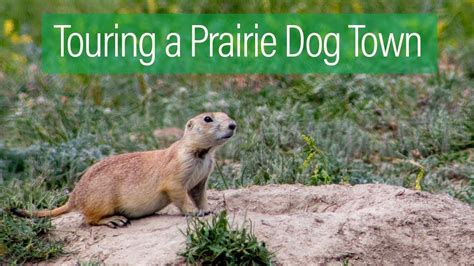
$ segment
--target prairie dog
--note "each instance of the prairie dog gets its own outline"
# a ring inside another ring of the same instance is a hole
[[[30,212],[23,210],[14,210],[16,214],[23,216],[45,217],[49,216],[54,217],[76,209],[84,215],[86,223],[93,225],[106,225],[113,228],[124,226],[129,223],[129,218],[137,218],[153,214],[171,203],[175,204],[184,215],[205,215],[209,213],[206,191],[208,178],[214,167],[214,157],[216,150],[235,134],[236,124],[227,114],[219,112],[201,114],[189,120],[186,125],[183,137],[166,149],[150,151],[129,153],[108,157],[92,165],[84,174],[76,185],[66,204],[53,210],[45,210]]]

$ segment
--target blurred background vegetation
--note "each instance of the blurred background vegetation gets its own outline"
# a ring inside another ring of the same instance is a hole
[[[112,1],[5,0],[0,3],[0,212],[0,256],[4,261],[17,262],[45,259],[61,251],[61,243],[48,239],[47,232],[52,227],[49,219],[21,220],[11,216],[7,210],[12,207],[31,208],[50,208],[64,202],[66,196],[85,169],[100,159],[113,154],[166,147],[173,140],[154,137],[153,133],[156,128],[183,127],[186,120],[200,112],[217,110],[229,113],[239,123],[238,133],[218,154],[217,167],[211,178],[210,186],[219,189],[270,183],[300,183],[311,185],[334,183],[384,183],[448,194],[472,205],[474,188],[474,71],[473,4],[471,0],[394,1],[384,0],[362,1],[323,0],[305,1],[132,1],[118,0]],[[75,13],[310,13],[436,13],[439,17],[438,25],[440,52],[439,73],[431,75],[176,75],[46,75],[40,71],[41,41],[41,15],[46,12]]]

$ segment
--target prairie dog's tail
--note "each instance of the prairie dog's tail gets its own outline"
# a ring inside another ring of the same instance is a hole
[[[12,209],[11,208],[11,212],[18,216],[23,217],[31,218],[32,217],[54,217],[68,212],[74,209],[74,207],[72,203],[70,198],[67,203],[62,206],[59,207],[51,210],[46,210],[34,211],[30,212],[26,210]]]

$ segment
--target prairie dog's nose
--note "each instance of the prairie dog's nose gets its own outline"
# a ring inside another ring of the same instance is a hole
[[[232,121],[230,122],[228,127],[230,128],[228,129],[235,130],[236,126],[237,126],[235,122],[236,121]]]

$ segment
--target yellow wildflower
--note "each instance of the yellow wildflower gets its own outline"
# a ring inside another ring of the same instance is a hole
[[[168,8],[168,12],[171,13],[179,13],[180,11],[180,7],[176,5],[170,5]]]
[[[438,35],[439,35],[443,34],[447,25],[445,20],[441,19],[439,20],[438,21],[437,27]]]
[[[8,19],[4,21],[3,30],[4,36],[8,36],[12,34],[14,30],[14,24],[13,20],[9,19]]]
[[[18,35],[17,33],[13,33],[10,37],[10,41],[14,44],[16,45],[21,44],[27,44],[32,42],[32,37],[29,35]]]
[[[27,62],[27,58],[24,56],[16,53],[12,53],[11,56],[13,61],[20,64],[26,64]]]
[[[351,2],[352,8],[355,13],[363,13],[363,8],[360,2],[358,0],[356,1]]]
[[[129,10],[128,10],[125,8],[119,8],[118,11],[119,14],[126,14],[130,13]]]
[[[148,13],[152,13],[150,14],[156,13],[157,9],[157,6],[155,0],[147,0],[147,5]]]
[[[14,33],[15,27],[14,23],[12,19],[8,19],[4,21],[3,28],[3,34],[5,37],[9,37],[10,41],[14,44],[27,44],[32,42],[32,38],[31,36],[26,34],[22,35],[18,35],[15,31]]]
[[[19,44],[20,42],[20,37],[17,33],[13,33],[10,37],[10,41],[14,44]]]
[[[24,34],[25,35],[21,35],[20,38],[20,42],[24,44],[27,44],[32,42],[32,37],[30,35]]]

